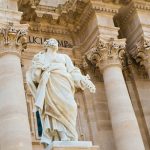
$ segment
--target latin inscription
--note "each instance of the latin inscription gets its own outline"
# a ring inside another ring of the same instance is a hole
[[[48,39],[48,38],[39,37],[35,36],[28,36],[28,43],[31,44],[37,44],[41,45],[45,42],[44,41]],[[69,41],[63,40],[57,40],[59,45],[59,47],[72,48],[73,47],[71,43]]]

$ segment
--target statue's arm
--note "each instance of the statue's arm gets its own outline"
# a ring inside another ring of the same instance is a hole
[[[42,70],[39,68],[32,68],[31,70],[32,80],[35,82],[39,82],[41,77]]]
[[[41,74],[41,70],[38,66],[37,68],[36,62],[35,55],[32,60],[32,63],[29,69],[26,73],[26,81],[31,92],[34,98],[36,97],[37,85],[39,83]]]
[[[66,59],[65,57],[66,61],[66,66],[68,71],[71,75],[73,80],[74,80],[75,86],[84,90],[84,89],[88,88],[86,89],[89,89],[90,92],[95,93],[96,89],[94,85],[90,80],[90,79],[89,75],[84,76],[84,74],[83,76],[79,68],[75,67],[72,62],[69,56],[65,55]]]
[[[42,66],[43,68],[44,64],[42,64],[41,60],[40,60],[42,56],[41,57],[41,53],[39,53],[33,57],[31,68],[30,68],[32,79],[34,82],[39,82],[41,78],[42,70]]]

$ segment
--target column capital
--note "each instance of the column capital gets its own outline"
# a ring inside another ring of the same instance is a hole
[[[5,24],[0,23],[0,56],[4,55],[9,53],[18,55],[19,56],[20,56],[22,51],[27,48],[27,37],[26,39],[28,25],[14,24],[11,22],[7,23],[3,23]]]
[[[90,61],[91,64],[95,65],[101,69],[99,70],[103,70],[102,71],[107,67],[111,66],[116,65],[120,67],[122,66],[123,61],[123,57],[125,53],[125,51],[126,39],[115,39],[110,37],[106,37],[98,36],[96,46],[94,47],[85,54],[86,57],[88,61]]]
[[[98,38],[97,45],[97,49],[99,53],[100,57],[99,62],[99,67],[101,71],[102,69],[102,71],[107,67],[113,66],[116,65],[120,67],[122,67],[123,59],[123,55],[124,57],[125,51],[126,39],[118,39],[103,37],[99,36]]]
[[[138,42],[136,45],[137,53],[136,58],[136,62],[139,63],[140,63],[140,65],[145,67],[146,69],[150,69],[150,38],[146,37],[142,37]]]

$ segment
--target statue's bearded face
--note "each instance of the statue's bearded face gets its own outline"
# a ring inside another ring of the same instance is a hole
[[[46,40],[44,43],[44,47],[49,48],[47,47],[51,48],[56,51],[58,50],[58,43],[56,39],[51,38],[51,39]]]

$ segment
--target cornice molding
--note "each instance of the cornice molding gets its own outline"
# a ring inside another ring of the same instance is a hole
[[[35,11],[38,17],[43,17],[43,15],[49,15],[53,17],[51,18],[55,20],[56,18],[57,20],[60,15],[60,11],[57,10],[59,9],[54,7],[48,6],[39,5],[37,6]]]
[[[116,14],[117,13],[119,8],[120,8],[120,5],[111,5],[113,4],[110,5],[109,3],[105,3],[97,1],[92,1],[91,4],[92,4],[92,8],[97,12],[103,12],[112,14]]]
[[[39,23],[40,24],[34,23],[30,23],[30,25],[29,30],[35,32],[40,32],[44,33],[57,34],[69,35],[69,33],[68,29],[61,26],[48,25],[47,23],[47,25],[43,25]]]
[[[117,13],[120,6],[118,5],[113,5],[106,3],[98,1],[82,0],[71,0],[69,1],[68,1],[64,4],[59,5],[58,7],[47,6],[37,5],[35,10],[30,8],[30,11],[24,10],[25,13],[24,16],[25,21],[30,22],[34,22],[41,23],[41,20],[45,19],[45,22],[47,19],[47,24],[55,25],[59,25],[67,27],[71,32],[77,32],[81,30],[88,21],[90,17],[94,12],[97,13],[102,12],[111,14],[112,16],[116,13]],[[27,13],[30,13],[31,11],[31,15],[27,15]],[[33,17],[28,17],[28,16],[32,16]],[[29,8],[24,8],[27,9]]]
[[[135,12],[136,14],[138,10],[146,11],[150,11],[150,2],[142,1],[133,1],[131,2],[127,5],[120,8],[120,9],[116,15],[116,17],[115,15],[116,20],[120,20],[116,22],[119,22],[120,26],[122,26],[128,23],[127,20],[131,17],[132,17]]]
[[[144,1],[134,1],[134,4],[135,8],[139,9],[140,10],[150,10],[150,0],[149,2],[147,1],[148,2]]]

